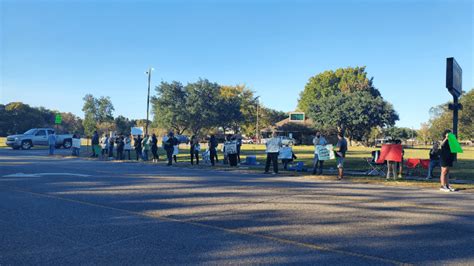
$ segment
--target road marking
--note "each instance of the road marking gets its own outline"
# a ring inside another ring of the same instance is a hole
[[[14,174],[5,175],[2,177],[33,177],[52,176],[71,176],[84,177],[88,177],[91,175],[72,173],[35,173],[31,174],[23,173],[16,173]]]
[[[148,218],[158,219],[163,221],[174,222],[178,222],[184,224],[192,225],[200,227],[207,228],[234,234],[250,236],[257,238],[264,239],[286,244],[308,248],[314,250],[330,252],[348,256],[357,257],[359,258],[397,265],[413,265],[408,263],[381,257],[354,252],[342,250],[330,247],[308,243],[267,235],[250,232],[239,229],[231,229],[223,227],[205,224],[188,220],[182,220],[161,216],[154,216],[150,214],[142,213],[98,204],[89,202],[65,198],[52,195],[34,192],[20,189],[8,186],[4,186],[13,191],[30,194],[32,195],[60,200],[90,206],[105,209],[117,211]]]

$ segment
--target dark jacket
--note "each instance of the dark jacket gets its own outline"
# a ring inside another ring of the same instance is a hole
[[[140,137],[136,137],[138,138],[134,138],[134,146],[135,150],[141,150],[142,148],[142,138]]]
[[[99,145],[99,137],[98,133],[94,133],[93,137],[92,138],[92,145]]]
[[[218,144],[217,140],[214,138],[210,138],[209,143],[209,147],[210,149],[214,149],[215,150],[217,148]]]

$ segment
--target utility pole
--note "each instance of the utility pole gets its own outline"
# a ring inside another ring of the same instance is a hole
[[[149,117],[149,111],[150,95],[150,91],[151,77],[151,73],[154,69],[150,67],[146,74],[148,74],[148,86],[147,103],[147,107],[146,122],[145,135],[148,135]]]
[[[259,132],[259,100],[260,96],[257,96],[255,99],[257,103],[256,110],[256,141],[258,145],[260,143]]]

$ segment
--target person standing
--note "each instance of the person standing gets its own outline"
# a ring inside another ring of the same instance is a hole
[[[230,166],[232,167],[236,167],[238,163],[238,161],[237,142],[235,138],[235,136],[228,135],[226,143],[224,145],[224,152],[227,156],[228,161]]]
[[[450,168],[453,167],[453,163],[455,158],[454,153],[451,153],[451,150],[448,139],[448,135],[452,132],[448,129],[444,131],[443,136],[444,138],[441,144],[440,160],[441,170],[440,181],[441,185],[440,190],[446,192],[452,192],[457,191],[449,185],[449,176]]]
[[[136,154],[136,159],[137,161],[141,159],[142,159],[142,140],[141,135],[137,135],[134,139],[134,147]]]
[[[432,148],[430,149],[429,156],[430,160],[427,177],[425,178],[428,180],[433,178],[433,171],[435,167],[440,167],[440,155],[439,142],[434,140]]]
[[[314,160],[313,165],[313,169],[312,173],[313,175],[317,173],[317,174],[321,175],[322,174],[324,161],[323,160],[319,160],[319,157],[317,151],[317,146],[322,145],[327,145],[327,142],[323,135],[322,135],[320,131],[316,131],[316,135],[314,139],[313,138],[313,143],[315,147]],[[319,168],[318,170],[318,166],[319,164]]]
[[[103,160],[108,152],[109,148],[109,139],[107,135],[108,134],[104,134],[100,140],[101,150],[101,157]]]
[[[131,149],[131,138],[129,136],[125,136],[124,139],[124,154],[128,154],[127,155],[128,160],[131,160],[131,155],[130,157]]]
[[[158,162],[159,158],[158,153],[158,141],[155,133],[153,133],[151,139],[151,150],[153,157],[152,161],[154,162]]]
[[[218,163],[217,150],[218,143],[215,137],[215,135],[211,135],[209,140],[208,145],[209,148],[211,165],[213,166],[216,164],[214,163]]]
[[[177,157],[179,153],[179,144],[180,144],[178,140],[176,139],[178,138],[174,138],[173,154],[171,155],[173,155],[173,159],[176,164],[177,162]],[[177,141],[174,141],[175,140]]]
[[[237,156],[238,162],[240,165],[241,161],[241,157],[240,156],[241,152],[242,140],[242,136],[240,134],[236,134],[238,135],[235,135],[235,139],[237,147]]]
[[[114,158],[114,154],[113,150],[114,152],[115,137],[114,133],[111,133],[111,135],[109,139],[109,159],[113,159]]]
[[[80,138],[79,134],[74,134],[72,138],[72,156],[77,156],[77,158],[80,154]]]
[[[145,135],[142,141],[143,152],[142,157],[143,161],[148,161],[148,155],[150,148],[150,140],[148,135]]]
[[[191,165],[195,164],[194,163],[194,157],[196,160],[196,164],[199,165],[199,154],[200,148],[199,139],[197,136],[193,135],[191,138],[190,143],[190,147]]]
[[[272,136],[272,138],[267,141],[266,144],[266,151],[267,155],[266,159],[265,172],[263,173],[269,173],[270,164],[272,163],[273,167],[273,174],[278,174],[278,156],[280,149],[282,145],[281,139],[277,137],[277,133],[273,131]]]
[[[174,147],[178,142],[176,138],[175,139],[174,134],[171,130],[166,137],[165,135],[163,138],[163,147],[165,150],[167,155],[168,163],[167,165],[170,166],[172,165],[173,157]]]
[[[121,135],[117,137],[115,143],[116,141],[116,148],[117,152],[116,159],[119,160],[123,160],[124,143],[124,139],[123,135]]]
[[[91,157],[98,157],[99,155],[99,136],[97,131],[94,131],[92,138],[91,144],[92,146],[92,153]]]
[[[342,180],[344,176],[344,162],[346,153],[348,149],[346,140],[344,137],[342,132],[338,132],[338,142],[336,146],[339,149],[336,153],[337,160],[338,176],[338,180]]]
[[[49,155],[54,155],[54,152],[56,144],[56,137],[55,133],[51,133],[53,134],[49,134],[48,137],[49,151]]]
[[[280,149],[279,158],[281,158],[284,170],[288,170],[288,165],[289,163],[295,161],[293,160],[298,158],[297,157],[294,153],[291,146],[287,144],[288,145],[285,145]]]

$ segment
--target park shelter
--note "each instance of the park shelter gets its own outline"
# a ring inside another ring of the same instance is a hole
[[[276,123],[271,127],[260,130],[262,135],[265,139],[266,138],[270,137],[272,131],[276,131],[279,136],[287,136],[296,139],[298,144],[312,144],[312,140],[315,134],[315,130],[313,121],[309,118],[305,117],[304,113],[300,112],[291,112],[288,117]]]

